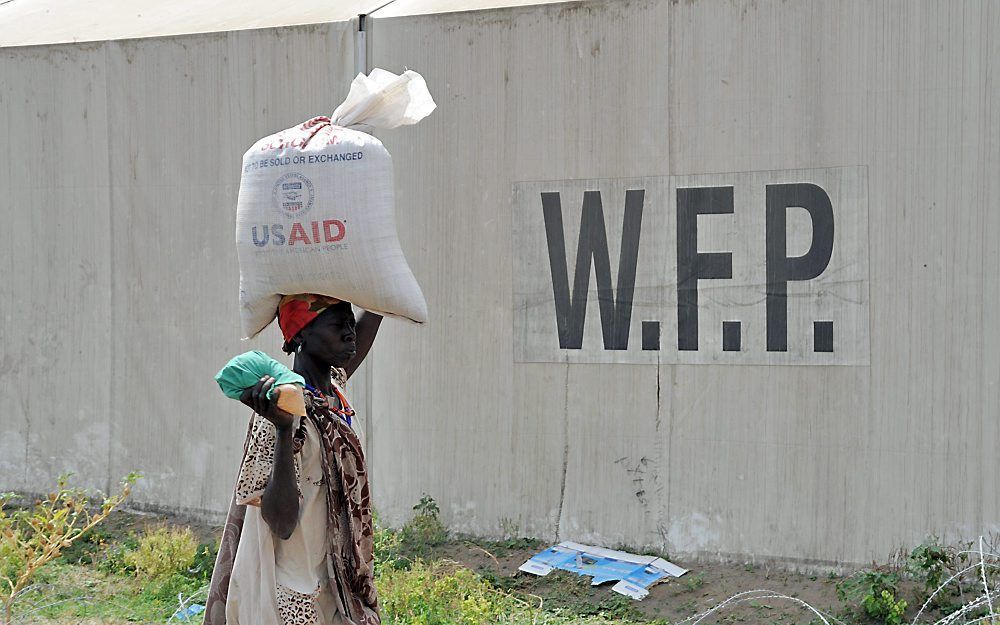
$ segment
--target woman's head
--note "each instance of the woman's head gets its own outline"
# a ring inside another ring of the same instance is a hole
[[[319,295],[304,294],[284,297],[279,305],[278,314],[279,325],[285,338],[283,349],[286,353],[306,354],[324,364],[333,367],[344,367],[354,356],[357,350],[354,313],[350,303]]]

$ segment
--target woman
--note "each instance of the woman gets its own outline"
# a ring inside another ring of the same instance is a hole
[[[367,356],[382,317],[366,311],[356,324],[351,304],[328,297],[308,294],[285,296],[278,306],[278,321],[285,340],[284,351],[295,354],[293,370],[305,379],[306,417],[295,417],[278,409],[267,394],[275,380],[265,376],[240,399],[254,410],[235,493],[224,532],[206,606],[205,625],[378,625],[380,621],[373,577],[373,536],[368,477],[360,442],[351,428],[352,410],[341,387]]]

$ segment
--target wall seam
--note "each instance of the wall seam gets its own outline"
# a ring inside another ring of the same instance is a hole
[[[567,362],[566,367],[566,376],[564,390],[564,404],[563,427],[564,445],[562,463],[562,470],[560,486],[560,495],[555,528],[555,537],[556,541],[561,540],[561,525],[564,507],[567,481],[569,449],[569,406],[570,386],[569,382],[571,365]]]
[[[364,444],[365,463],[368,473],[370,493],[373,502],[376,485],[373,455],[374,446],[373,425],[373,395],[374,373],[374,356],[369,352],[364,361],[364,431],[365,435]],[[355,76],[359,73],[370,74],[369,35],[371,31],[372,21],[369,14],[358,14],[357,19],[357,28],[354,33],[355,41]]]
[[[109,239],[108,252],[109,267],[109,311],[108,338],[109,360],[107,382],[107,398],[113,397],[114,383],[117,374],[116,369],[115,344],[111,339],[111,329],[117,327],[115,309],[116,294],[115,281],[115,253],[116,243],[115,238],[112,175],[113,177],[110,105],[111,100],[110,69],[110,49],[112,42],[103,43],[104,50],[105,98],[104,107],[108,179],[107,186],[108,235]],[[106,492],[111,493],[113,482],[113,440],[115,415],[113,406],[118,406],[120,402],[109,402],[108,411]]]
[[[669,367],[670,381],[669,390],[670,396],[667,405],[666,417],[667,421],[665,446],[662,432],[658,432],[657,439],[665,450],[664,458],[659,459],[663,464],[659,474],[664,476],[663,486],[665,490],[658,508],[662,515],[657,521],[657,531],[660,536],[663,549],[673,548],[669,543],[669,532],[671,513],[672,480],[673,476],[671,469],[675,399],[677,366],[672,364]],[[667,76],[666,84],[667,98],[666,125],[668,129],[667,142],[667,175],[674,175],[673,160],[674,142],[671,127],[671,97],[673,92],[672,51],[674,44],[674,5],[668,5],[666,10],[667,30],[666,54],[667,58],[666,68]],[[663,363],[659,360],[662,354],[658,354],[657,372],[658,386],[657,409],[657,422],[659,427],[662,416],[662,390],[658,387]]]
[[[365,437],[364,452],[372,497],[374,501],[374,491],[376,487],[373,454],[374,448],[373,419],[374,358],[370,353],[364,361],[364,373],[365,377],[364,394],[364,405],[365,409],[364,422]],[[355,40],[355,76],[359,73],[369,74],[372,70],[371,49],[374,20],[373,14],[391,4],[396,0],[389,0],[375,9],[357,16],[357,28],[354,34]]]

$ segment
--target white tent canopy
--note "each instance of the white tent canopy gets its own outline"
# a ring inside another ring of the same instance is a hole
[[[284,2],[269,0],[217,0],[208,4],[201,0],[64,0],[0,0],[0,47],[10,47],[141,38],[346,21],[359,15],[377,12],[379,18],[475,10],[550,3],[560,0],[350,0],[320,2],[313,0],[288,0]]]
[[[334,2],[318,2],[314,0],[287,0],[283,2],[268,0],[217,0],[211,3],[200,0],[174,0],[167,2],[160,0],[8,0],[0,5],[0,47],[6,47],[126,39],[237,30],[344,21],[373,10],[385,4],[387,0],[338,0]]]

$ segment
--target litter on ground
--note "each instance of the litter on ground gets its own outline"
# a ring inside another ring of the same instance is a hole
[[[175,621],[187,622],[198,615],[205,611],[204,605],[195,603],[188,606],[183,606],[177,609],[173,615],[168,620],[168,622]]]
[[[610,581],[619,580],[611,589],[639,601],[648,595],[648,588],[668,577],[678,578],[689,571],[656,556],[645,556],[567,541],[536,554],[518,568],[522,571],[543,577],[555,569],[592,577],[592,585],[599,585]]]

